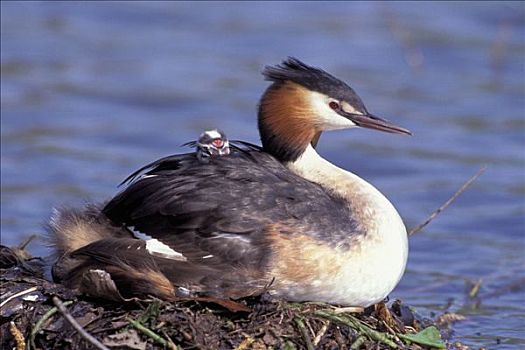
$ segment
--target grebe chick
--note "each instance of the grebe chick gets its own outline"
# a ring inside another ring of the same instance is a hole
[[[208,162],[211,158],[224,155],[230,155],[230,150],[229,141],[226,136],[224,132],[216,129],[204,131],[200,136],[197,141],[196,146],[197,158],[202,162]]]
[[[101,208],[67,209],[55,212],[49,225],[59,258],[53,269],[53,278],[86,293],[84,277],[87,271],[106,270],[123,296],[154,296],[169,300],[176,299],[177,290],[184,290],[187,295],[206,295],[221,298],[239,298],[268,292],[276,297],[294,301],[314,301],[361,307],[365,307],[383,300],[397,284],[404,273],[408,251],[407,233],[402,220],[393,205],[373,186],[352,173],[337,167],[321,157],[314,148],[322,131],[360,127],[401,134],[411,134],[407,130],[370,114],[357,94],[345,83],[323,70],[309,66],[291,57],[280,65],[265,68],[263,74],[271,83],[259,102],[258,123],[263,148],[242,142],[230,143],[231,153],[203,163],[192,153],[169,156],[144,166],[124,180],[127,186]]]

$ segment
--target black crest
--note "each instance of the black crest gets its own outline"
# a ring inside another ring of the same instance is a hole
[[[319,92],[336,99],[346,101],[358,108],[364,106],[360,99],[353,89],[344,82],[325,71],[321,69],[307,65],[295,57],[290,57],[277,66],[266,66],[262,73],[266,79],[275,83],[282,83],[289,81],[299,84],[313,91]]]

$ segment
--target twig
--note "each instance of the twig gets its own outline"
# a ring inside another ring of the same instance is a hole
[[[305,325],[302,318],[298,316],[294,317],[294,321],[303,337],[306,347],[309,350],[314,350],[314,346],[313,345]]]
[[[169,336],[166,332],[167,331],[161,330],[162,333],[168,343],[168,347],[169,349],[178,350],[178,348],[177,346]]]
[[[479,279],[472,287],[468,294],[469,298],[473,299],[474,298],[478,295],[483,279]]]
[[[134,320],[129,317],[125,319],[134,327],[152,339],[165,347],[167,347],[171,348],[175,350],[177,349],[177,347],[173,348],[170,346],[170,342],[169,342],[159,335],[140,323],[140,322]]]
[[[309,333],[311,336],[315,336],[315,333],[313,329],[311,323],[310,325],[309,319],[305,319],[304,322],[307,327],[307,329],[311,332]]]
[[[17,293],[7,298],[3,301],[0,303],[0,307],[2,307],[9,302],[14,299],[18,297],[32,292],[37,290],[39,288],[35,286],[33,287],[32,287]]]
[[[40,330],[44,322],[45,322],[57,312],[59,310],[55,307],[53,307],[44,314],[36,323],[31,331],[30,336],[30,340],[28,348],[30,349],[32,347],[36,349],[36,346],[34,342],[34,339],[36,335]],[[64,305],[68,305],[72,303],[72,301],[69,301],[64,303]]]
[[[334,314],[351,313],[362,313],[364,312],[364,308],[362,307],[355,307],[352,306],[348,307],[337,307],[333,309]]]
[[[426,221],[411,229],[408,234],[410,236],[420,231],[426,226],[438,215],[445,209],[478,178],[485,171],[487,167],[483,166],[452,195],[443,205],[436,210],[428,217]]]
[[[75,319],[67,310],[64,304],[58,297],[54,296],[52,299],[54,303],[58,310],[66,320],[83,338],[94,346],[98,349],[103,350],[110,350],[94,337],[85,331],[82,327]]]
[[[35,325],[31,331],[30,336],[30,340],[28,348],[29,350],[32,346],[36,350],[36,346],[34,342],[34,339],[36,335],[40,330],[45,322],[55,314],[58,310],[56,307],[53,307],[44,314]],[[68,301],[63,303],[65,307],[73,303],[73,301]]]
[[[312,313],[316,316],[331,320],[337,323],[343,324],[348,326],[364,335],[368,336],[370,339],[384,343],[392,348],[397,349],[398,345],[391,339],[392,337],[391,335],[374,330],[357,319],[349,315],[334,314],[328,311],[330,310],[319,310]]]
[[[326,333],[330,324],[330,321],[324,321],[323,325],[315,337],[312,343],[314,347],[318,347],[317,346],[320,342],[322,338]]]
[[[361,335],[362,336],[357,337],[357,338],[352,344],[350,347],[351,350],[355,350],[360,349],[362,345],[363,345],[367,338]]]
[[[32,235],[27,238],[27,239],[17,246],[17,249],[24,250],[30,242],[34,240],[37,236],[37,234],[32,234]]]
[[[11,334],[15,340],[16,346],[16,350],[25,350],[26,345],[24,337],[22,333],[13,321],[10,322],[10,327],[9,329]]]

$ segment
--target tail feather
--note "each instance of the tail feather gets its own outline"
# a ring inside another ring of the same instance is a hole
[[[108,238],[123,237],[130,237],[130,233],[121,227],[116,227],[101,211],[100,207],[94,204],[90,204],[81,209],[75,208],[68,208],[54,209],[49,223],[47,226],[48,236],[58,256],[62,256],[96,241]]]
[[[46,227],[48,234],[48,240],[54,251],[54,263],[52,267],[52,275],[54,280],[58,282],[62,282],[73,288],[79,285],[80,279],[71,277],[76,275],[71,272],[77,271],[79,267],[85,264],[85,259],[72,258],[71,253],[94,242],[110,238],[128,238],[132,235],[124,228],[115,226],[101,211],[100,206],[93,204],[89,204],[82,208],[66,208],[54,209],[50,220]]]
[[[174,300],[176,292],[175,288],[158,267],[153,256],[147,252],[145,242],[139,239],[131,238],[110,238],[94,242],[67,255],[68,259],[73,260],[77,263],[73,266],[70,260],[67,264],[69,268],[62,276],[62,282],[79,290],[79,292],[108,299],[118,300],[120,298],[145,297],[152,295],[165,300]],[[94,272],[102,276],[107,276],[103,279],[92,278]]]
[[[53,279],[81,293],[113,300],[121,300],[122,296],[127,297],[153,295],[162,299],[171,300],[175,297],[175,289],[171,283],[158,268],[152,256],[147,253],[144,241],[134,238],[131,232],[124,228],[113,224],[101,211],[99,206],[91,204],[80,209],[70,208],[55,209],[47,227],[48,237],[55,251],[55,261],[52,267],[52,273]]]

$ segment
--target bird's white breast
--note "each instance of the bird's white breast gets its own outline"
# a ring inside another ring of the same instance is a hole
[[[352,207],[352,213],[363,228],[366,234],[356,237],[350,249],[335,251],[341,264],[336,274],[322,274],[309,285],[298,286],[282,296],[294,300],[313,300],[355,306],[369,306],[382,300],[394,289],[404,273],[408,254],[408,239],[405,226],[394,206],[374,187],[354,174],[339,168],[320,157],[310,145],[303,155],[295,162],[289,164],[290,170],[311,181],[315,182],[345,198]]]

